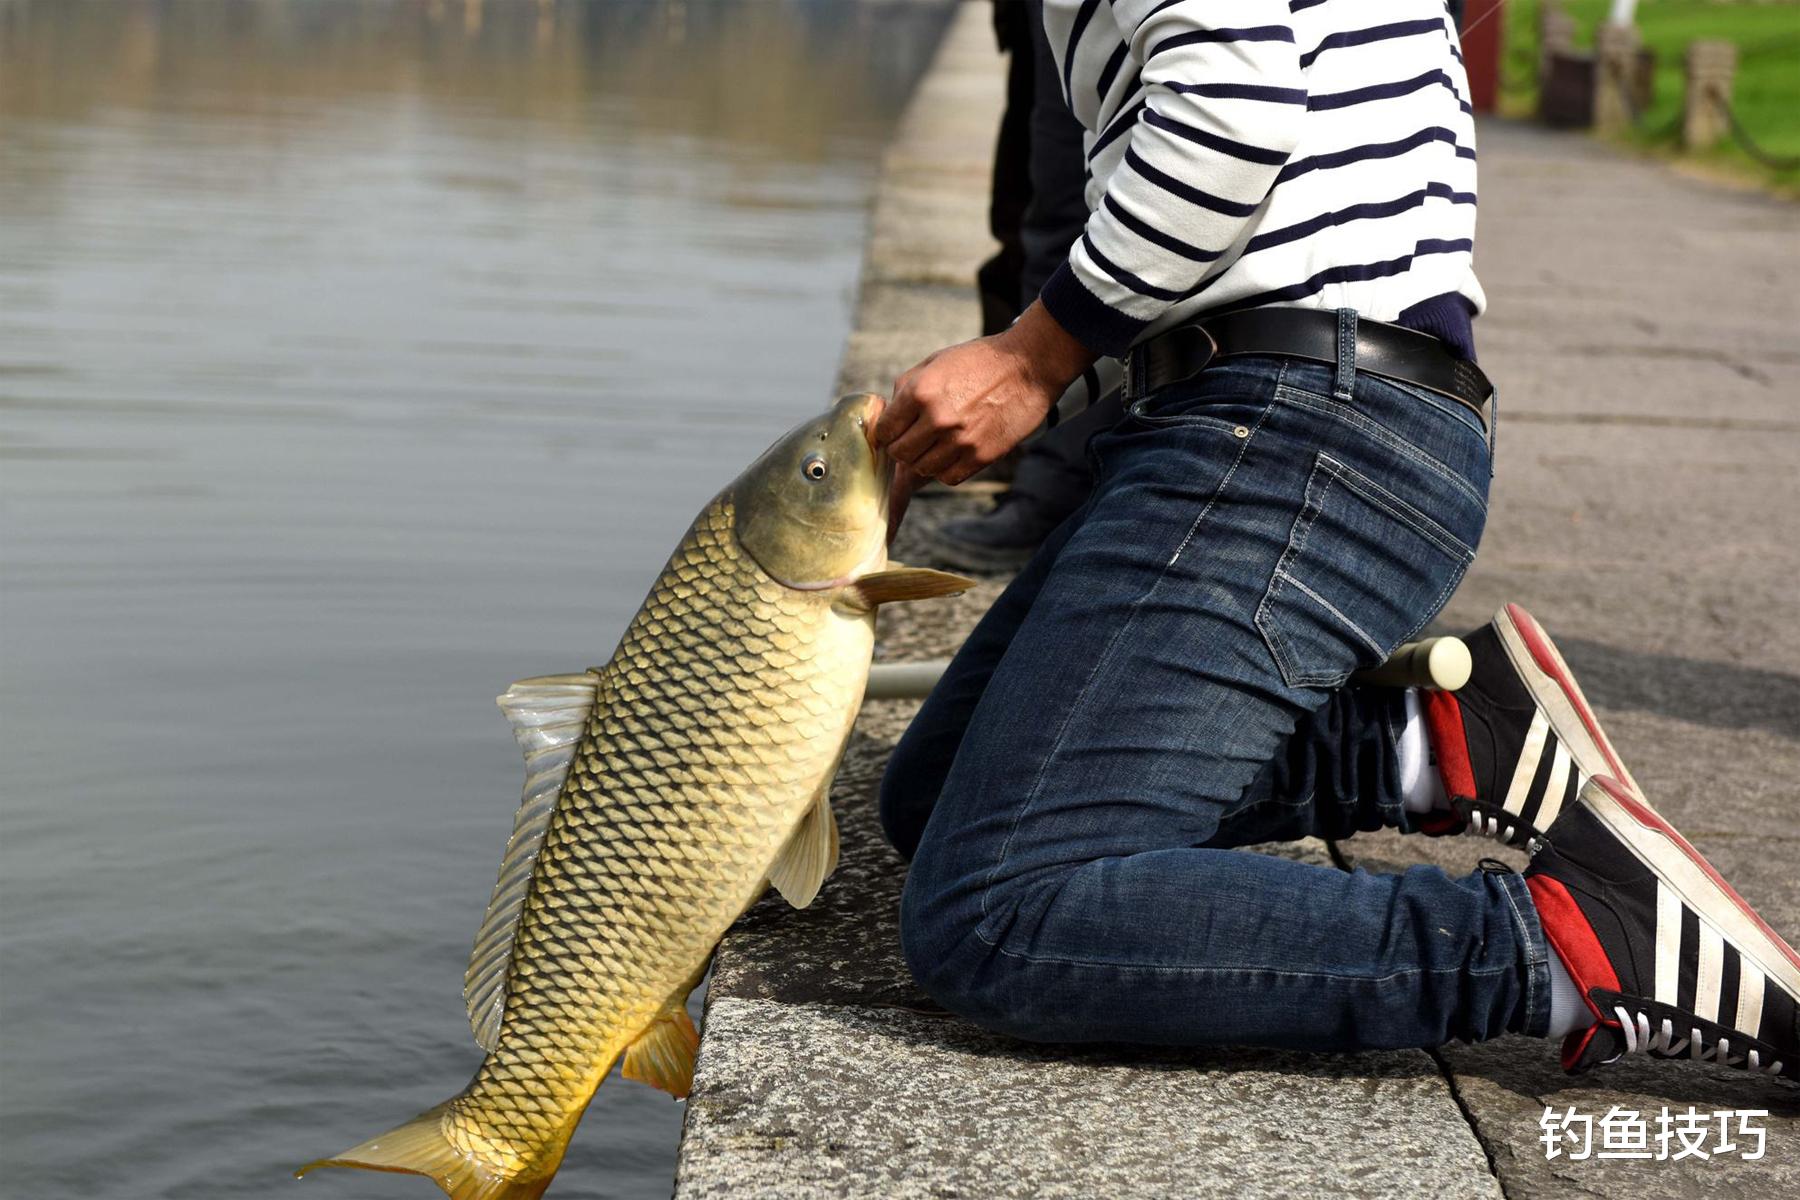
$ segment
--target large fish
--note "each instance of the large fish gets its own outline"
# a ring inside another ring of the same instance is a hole
[[[890,565],[886,558],[886,500],[892,469],[866,438],[879,399],[852,395],[777,442],[707,506],[688,530],[604,669],[520,681],[499,698],[528,759],[524,797],[464,985],[471,1024],[488,1056],[465,1091],[386,1134],[306,1167],[337,1166],[426,1175],[457,1200],[538,1198],[547,1187],[593,1094],[621,1055],[624,1075],[685,1097],[699,1038],[684,1006],[722,935],[771,884],[796,906],[807,905],[836,864],[838,842],[828,790],[860,705],[871,660],[876,605],[964,591],[971,581],[943,573]]]

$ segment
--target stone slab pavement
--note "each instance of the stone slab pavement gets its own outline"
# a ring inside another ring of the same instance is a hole
[[[876,828],[872,796],[885,758],[916,706],[888,701],[867,706],[833,792],[843,834],[842,866],[812,907],[800,913],[768,899],[747,913],[717,956],[676,1182],[676,1196],[1447,1196],[1800,1196],[1800,1103],[1794,1090],[1717,1068],[1630,1063],[1576,1080],[1562,1075],[1547,1044],[1518,1038],[1433,1051],[1324,1056],[1229,1048],[1195,1051],[1030,1046],[988,1035],[939,1011],[913,984],[898,953],[896,909],[904,868]],[[1482,128],[1481,271],[1492,305],[1479,324],[1483,361],[1502,388],[1497,480],[1490,526],[1475,566],[1440,623],[1447,631],[1474,627],[1504,599],[1523,601],[1552,629],[1644,788],[1779,928],[1800,934],[1800,630],[1793,621],[1800,570],[1800,392],[1791,380],[1799,355],[1800,207],[1688,179],[1575,136],[1492,122]],[[963,4],[895,135],[877,194],[858,315],[840,373],[841,390],[881,390],[923,354],[977,332],[971,273],[988,251],[985,184],[1003,84],[982,4]],[[1597,1119],[1610,1109],[1768,1109],[1765,1156],[1674,1162],[1545,1160],[1538,1121],[1546,1105],[1573,1106]],[[951,652],[1003,585],[992,579],[964,597],[882,613],[877,658],[941,657]],[[1464,872],[1494,844],[1380,835],[1264,848],[1324,864],[1382,870],[1425,862]],[[983,503],[955,495],[915,505],[895,557],[921,561],[920,529]]]

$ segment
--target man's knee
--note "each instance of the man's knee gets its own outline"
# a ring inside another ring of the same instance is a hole
[[[902,899],[900,935],[903,953],[911,974],[924,991],[943,1008],[985,1028],[1027,1040],[1048,1040],[1056,1036],[1048,1013],[1041,1013],[1033,1000],[1042,990],[1027,978],[1032,966],[1030,959],[1008,954],[982,934],[984,925],[994,925],[992,912],[985,917],[979,898],[966,898],[922,884],[916,871],[908,880]]]
[[[985,1008],[985,998],[979,994],[980,978],[988,971],[989,948],[981,938],[979,905],[958,905],[942,890],[922,883],[917,868],[909,876],[901,899],[900,936],[904,958],[915,981],[938,1003],[955,1014],[979,1020],[971,1009]]]

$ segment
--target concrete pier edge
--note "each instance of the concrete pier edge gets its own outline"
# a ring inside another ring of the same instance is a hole
[[[842,867],[805,912],[765,899],[726,938],[716,960],[678,1166],[676,1197],[997,1196],[1607,1196],[1800,1195],[1800,1105],[1792,1089],[1721,1068],[1631,1061],[1575,1080],[1560,1073],[1552,1046],[1523,1037],[1429,1051],[1314,1056],[1255,1050],[1029,1046],[987,1034],[941,1012],[914,985],[899,955],[896,912],[904,865],[879,835],[872,799],[884,760],[916,706],[886,700],[867,705],[832,793],[843,833]],[[1800,208],[1685,178],[1578,138],[1514,124],[1482,126],[1482,241],[1477,263],[1493,303],[1479,325],[1484,363],[1502,386],[1499,469],[1486,544],[1441,628],[1474,628],[1504,599],[1524,601],[1556,635],[1642,785],[1780,930],[1799,935],[1800,626],[1791,620],[1800,565],[1800,443],[1790,331],[1799,326]],[[987,253],[987,180],[1003,85],[984,2],[961,4],[883,159],[854,331],[840,368],[839,391],[880,390],[926,353],[977,333],[972,271]],[[1574,1107],[1597,1122],[1615,1107],[1654,1123],[1660,1110],[1768,1109],[1766,1154],[1663,1161],[1546,1158],[1539,1123],[1546,1106]],[[1379,836],[1263,848],[1323,865],[1397,871],[1422,862],[1460,873],[1499,849],[1487,841]],[[1005,582],[992,579],[967,596],[882,613],[878,659],[948,656]],[[919,530],[982,503],[953,495],[916,504],[895,557],[920,562]]]

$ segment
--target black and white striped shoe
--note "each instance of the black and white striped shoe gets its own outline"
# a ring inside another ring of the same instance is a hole
[[[1622,784],[1603,776],[1591,781],[1549,830],[1549,846],[1534,857],[1525,874],[1544,932],[1595,1016],[1596,1024],[1565,1039],[1561,1059],[1566,1070],[1578,1072],[1630,1053],[1707,1061],[1800,1081],[1800,957],[1671,825]]]
[[[1636,787],[1556,647],[1534,618],[1519,605],[1507,604],[1485,628],[1463,637],[1473,663],[1469,681],[1456,692],[1429,691],[1422,694],[1432,750],[1452,809],[1431,833],[1456,832],[1459,828],[1536,851],[1542,847],[1544,834],[1572,802],[1588,778],[1603,774],[1623,781],[1635,793]]]

